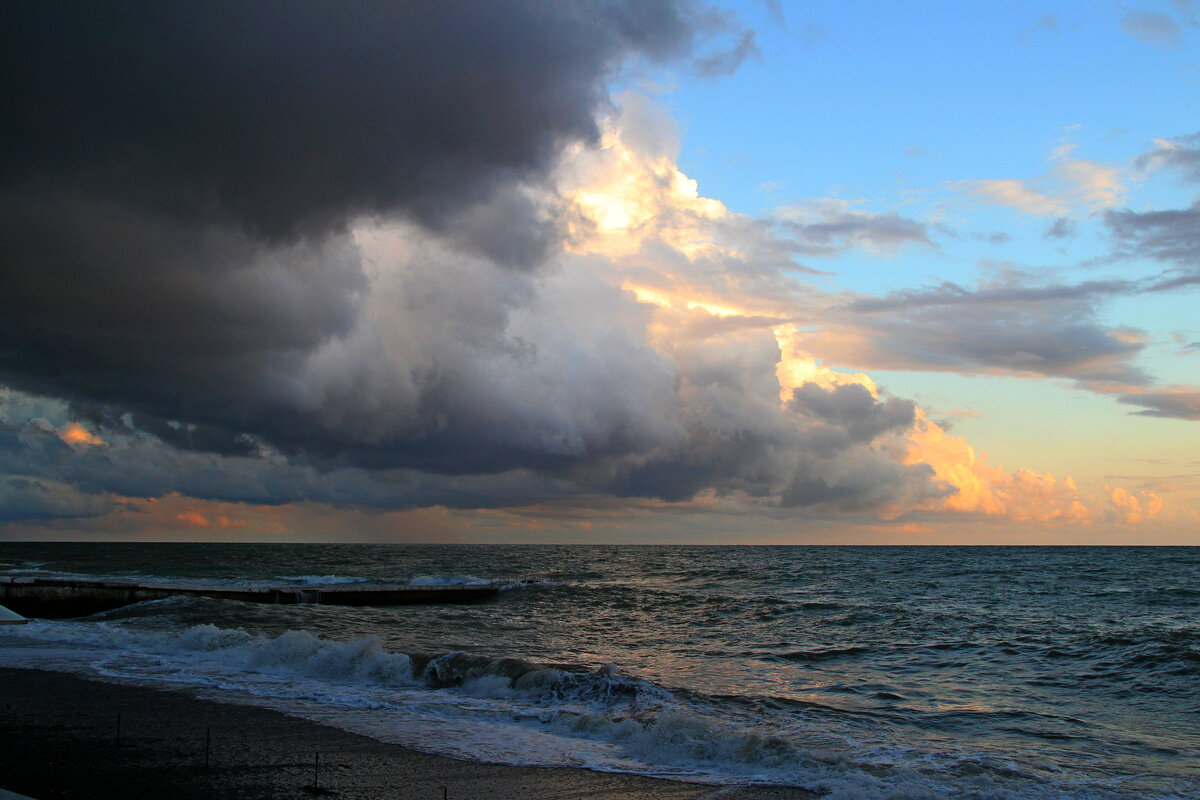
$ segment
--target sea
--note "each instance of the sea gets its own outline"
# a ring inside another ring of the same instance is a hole
[[[83,618],[0,627],[0,666],[35,668],[186,691],[202,697],[265,706],[424,751],[475,761],[634,773],[712,784],[799,786],[830,798],[1097,798],[1200,798],[1200,548],[1076,547],[797,547],[0,543],[0,575],[102,578],[197,585],[314,588],[371,583],[446,585],[496,582],[504,591],[476,604],[375,607],[258,604],[196,597],[157,599]]]

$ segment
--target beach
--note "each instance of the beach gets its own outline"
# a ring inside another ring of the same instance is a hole
[[[429,755],[267,709],[195,698],[183,693],[84,679],[62,673],[20,669],[0,669],[0,787],[42,800],[57,798],[210,800],[215,797],[254,800],[332,796],[353,800],[427,798],[452,800],[578,798],[606,798],[636,800],[798,800],[815,796],[798,789],[771,787],[720,787],[568,768],[532,768],[482,764]]]

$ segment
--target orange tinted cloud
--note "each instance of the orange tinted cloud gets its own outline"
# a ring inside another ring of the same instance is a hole
[[[72,422],[64,426],[58,433],[61,440],[71,446],[96,446],[104,444],[103,440],[78,423]]]
[[[1072,477],[1057,478],[1050,474],[1023,469],[1012,472],[988,464],[986,455],[978,456],[964,438],[949,435],[942,427],[928,420],[924,412],[918,409],[916,423],[908,435],[910,446],[905,456],[905,464],[929,464],[938,479],[944,481],[957,491],[951,495],[922,503],[922,510],[976,514],[1022,522],[1073,522],[1077,523],[1110,522],[1136,524],[1155,518],[1163,509],[1163,500],[1153,492],[1143,491],[1134,494],[1122,488],[1105,487],[1106,498],[1099,498],[1082,493]]]
[[[177,515],[176,519],[180,522],[189,527],[230,529],[229,528],[245,527],[246,522],[238,520],[232,520],[228,517],[223,515],[215,515],[207,516],[197,511],[187,511]]]
[[[1113,487],[1105,485],[1104,490],[1119,521],[1128,524],[1137,524],[1157,516],[1163,508],[1163,501],[1161,497],[1152,491],[1143,490],[1136,493],[1132,493],[1122,487]]]

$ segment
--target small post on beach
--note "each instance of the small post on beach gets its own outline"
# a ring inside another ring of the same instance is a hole
[[[319,751],[315,753],[314,774],[314,778],[313,785],[314,789],[319,789]]]
[[[206,730],[205,759],[205,769],[208,769],[210,765],[211,731],[211,727],[207,727]]]
[[[441,800],[448,800],[448,788],[444,786],[443,789],[443,799]]]

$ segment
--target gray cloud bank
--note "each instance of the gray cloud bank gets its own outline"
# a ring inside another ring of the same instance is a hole
[[[12,387],[0,399],[0,505],[9,519],[100,514],[117,498],[180,494],[261,504],[308,500],[392,508],[436,504],[472,507],[532,502],[578,492],[684,500],[704,491],[732,493],[774,504],[857,508],[944,493],[926,466],[903,466],[874,449],[876,442],[913,424],[911,403],[878,400],[857,387],[804,387],[782,408],[774,372],[779,349],[761,330],[711,337],[703,330],[668,353],[648,345],[649,310],[598,277],[605,260],[560,253],[568,210],[554,189],[553,170],[567,145],[595,143],[608,78],[631,58],[684,61],[699,75],[726,72],[754,51],[753,36],[708,6],[683,0],[540,3],[511,1],[481,3],[9,3],[0,8],[5,31],[0,226],[7,250],[0,266],[0,383]],[[924,229],[901,219],[856,216],[826,220],[802,232],[820,250],[850,240],[886,245],[925,240]],[[83,420],[104,441],[71,443],[63,436],[68,419]]]
[[[1146,346],[1136,332],[1107,327],[1097,322],[1095,304],[1097,298],[1126,293],[1137,285],[1128,281],[1096,281],[1073,285],[1030,286],[1016,278],[1006,278],[973,290],[949,282],[924,290],[905,290],[881,297],[856,299],[840,309],[846,321],[861,332],[845,346],[857,348],[845,357],[865,366],[928,369],[968,373],[1026,374],[1070,379],[1085,384],[1146,385],[1151,377],[1130,362]],[[836,336],[829,346],[837,347]]]

